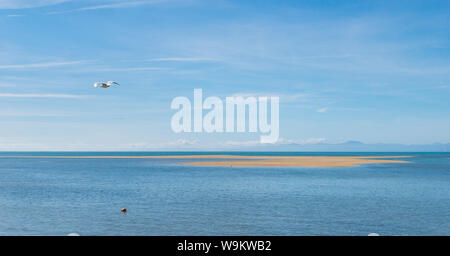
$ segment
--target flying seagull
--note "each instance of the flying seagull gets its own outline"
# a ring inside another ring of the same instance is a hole
[[[107,88],[114,84],[118,85],[120,84],[114,81],[109,81],[105,83],[101,82],[95,82],[94,85],[95,88],[101,87],[102,88]]]

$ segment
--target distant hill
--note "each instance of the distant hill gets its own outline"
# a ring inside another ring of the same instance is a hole
[[[229,150],[252,151],[312,151],[325,152],[329,151],[344,152],[450,152],[450,143],[445,144],[439,143],[420,145],[390,144],[383,143],[371,144],[367,144],[357,141],[346,141],[348,142],[334,144],[321,142],[322,143],[310,144],[300,144],[296,143],[278,144],[269,145],[271,144],[246,146],[244,145],[230,147]]]

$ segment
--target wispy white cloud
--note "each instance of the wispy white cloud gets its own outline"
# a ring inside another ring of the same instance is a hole
[[[326,142],[326,139],[324,138],[312,138],[296,140],[286,139],[280,138],[277,143],[278,144],[282,145],[295,144],[301,145],[314,144]]]
[[[280,138],[276,143],[271,145],[302,145],[315,144],[322,143],[328,141],[324,138],[310,138],[302,140],[295,140]],[[222,144],[225,146],[232,146],[230,147],[239,146],[267,146],[267,144],[262,144],[259,140],[256,140],[252,141],[228,141]]]
[[[160,143],[145,143],[147,142],[132,143],[125,146],[125,148],[130,149],[164,149],[168,149],[176,147],[188,146],[192,146],[197,144],[197,140],[177,139],[179,140]]]
[[[197,141],[193,140],[179,139],[174,142],[168,144],[170,145],[193,145],[197,143]]]
[[[310,138],[308,139],[304,140],[303,139],[302,144],[314,144],[323,143],[327,141],[325,138]]]
[[[302,93],[296,93],[288,94],[282,93],[260,92],[250,93],[252,92],[248,92],[244,93],[236,93],[231,96],[236,97],[245,97],[243,98],[250,97],[279,97],[280,99],[280,103],[293,102],[303,102],[309,100],[311,96],[310,94]]]
[[[113,3],[100,5],[90,6],[77,9],[81,11],[84,10],[90,10],[103,9],[122,8],[134,7],[138,6],[161,3],[168,1],[166,0],[144,0],[140,1],[122,1],[117,3]]]
[[[321,108],[317,110],[317,112],[322,113],[324,113],[328,111],[328,108],[326,107],[322,108]]]
[[[69,61],[67,62],[44,62],[40,63],[22,64],[16,64],[4,65],[0,65],[0,69],[20,69],[37,68],[41,68],[54,67],[70,65],[75,65],[80,64],[86,62],[84,61]]]
[[[209,58],[191,57],[170,57],[168,58],[155,58],[148,60],[151,61],[161,61],[178,62],[215,62],[220,61],[219,59]]]
[[[136,7],[146,5],[158,4],[160,3],[167,2],[167,0],[143,0],[141,1],[122,1],[118,2],[99,5],[95,5],[84,7],[73,9],[61,11],[50,12],[47,14],[60,14],[73,12],[84,11],[96,10],[103,9],[110,9],[127,8]]]
[[[0,87],[16,87],[16,85],[15,84],[7,83],[0,82]]]
[[[76,99],[87,98],[92,97],[94,96],[88,95],[84,95],[64,94],[25,94],[7,93],[0,93],[0,97],[7,98],[59,98]]]
[[[112,71],[117,72],[136,71],[160,71],[169,70],[173,70],[173,68],[157,67],[129,67],[127,68],[104,68],[96,69],[96,71],[108,72]],[[94,69],[90,69],[91,72]]]
[[[17,9],[30,8],[46,6],[59,4],[62,3],[72,1],[70,0],[0,0],[0,9]]]
[[[437,65],[425,65],[419,61],[409,61],[407,53],[414,49],[432,49],[436,47],[445,47],[448,42],[445,37],[437,37],[430,35],[434,40],[425,40],[421,37],[411,39],[406,42],[386,40],[385,36],[395,33],[405,33],[405,27],[400,25],[411,18],[406,16],[390,17],[382,17],[375,15],[370,15],[353,18],[336,19],[332,17],[324,16],[316,22],[307,22],[309,13],[305,13],[306,20],[302,23],[282,22],[269,22],[256,19],[249,23],[239,22],[230,25],[216,26],[208,33],[202,33],[190,30],[186,33],[180,31],[179,39],[172,40],[168,43],[179,49],[179,53],[201,56],[214,56],[220,59],[225,63],[243,70],[281,70],[305,72],[311,71],[326,72],[337,74],[389,74],[416,75],[445,74],[449,73],[449,67],[446,63]],[[444,24],[436,21],[431,25],[430,19],[416,19],[408,26],[408,30],[418,26],[431,28],[437,24]]]
[[[11,111],[13,112],[5,111],[1,111],[0,114],[0,116],[7,117],[54,117],[69,116],[68,114],[64,114],[46,113],[37,113],[27,112],[23,112]]]
[[[261,145],[265,145],[267,144],[262,144],[261,142],[257,140],[252,140],[254,141],[226,141],[224,144],[224,146],[254,146]]]
[[[291,60],[295,60],[310,59],[345,59],[353,57],[355,57],[354,55],[350,55],[346,54],[347,55],[325,55],[307,56],[303,56],[299,57],[291,58]]]

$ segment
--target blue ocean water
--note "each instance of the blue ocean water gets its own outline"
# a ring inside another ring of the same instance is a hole
[[[450,235],[450,153],[256,153],[248,152],[186,153],[68,152],[63,153],[45,152],[2,152],[0,156],[0,235],[66,235],[74,232],[83,235],[364,235],[375,232],[384,235]],[[162,155],[175,154],[317,155],[415,155],[405,164],[378,164],[346,168],[197,167],[180,165],[183,159],[80,159],[58,158],[27,158],[27,156],[46,155]],[[125,207],[129,210],[123,215],[120,210]]]

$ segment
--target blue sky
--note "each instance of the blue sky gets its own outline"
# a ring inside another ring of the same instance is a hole
[[[251,144],[259,139],[259,134],[185,134],[174,134],[170,128],[170,120],[175,111],[170,109],[170,101],[177,96],[193,97],[193,88],[202,88],[204,96],[259,95],[276,95],[280,97],[280,143],[306,144],[320,142],[339,143],[350,139],[370,143],[390,143],[419,144],[450,143],[450,1],[260,1],[142,0],[138,1],[106,0],[0,0],[0,150],[157,150],[171,148],[212,149]],[[94,81],[118,80],[122,86],[106,89],[93,88]]]

